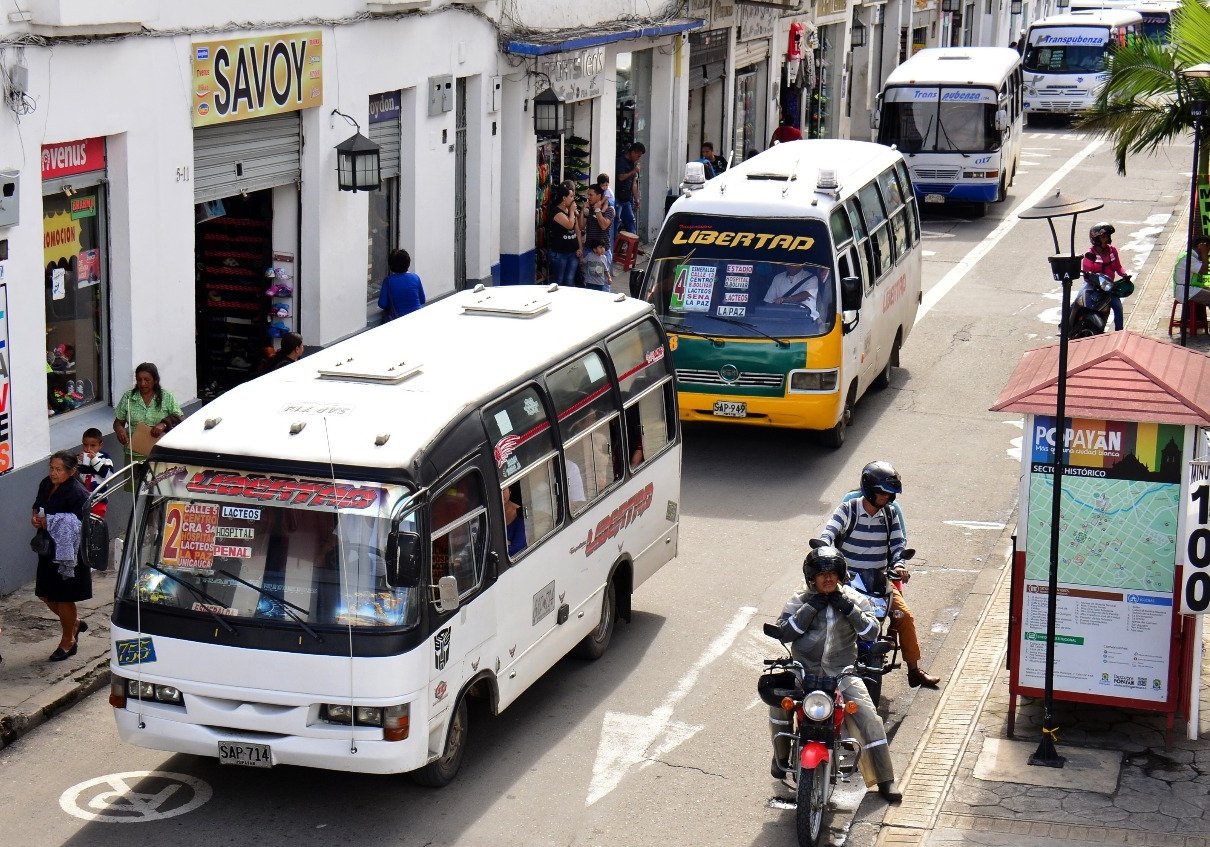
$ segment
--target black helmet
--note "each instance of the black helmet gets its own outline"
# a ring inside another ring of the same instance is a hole
[[[1110,241],[1112,244],[1112,236],[1116,230],[1111,224],[1105,223],[1098,223],[1090,228],[1089,233],[1090,242],[1096,246],[1099,235],[1105,235],[1110,237]]]
[[[825,572],[834,572],[840,582],[847,582],[848,576],[848,570],[846,561],[843,555],[837,548],[825,545],[812,549],[803,561],[803,569],[804,577],[810,584],[818,574]]]
[[[872,504],[877,493],[890,494],[890,502],[894,501],[896,495],[901,494],[903,489],[901,479],[898,473],[888,461],[879,460],[867,464],[863,469],[861,477],[861,492]]]

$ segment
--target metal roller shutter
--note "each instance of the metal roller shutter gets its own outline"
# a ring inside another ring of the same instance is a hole
[[[380,174],[382,179],[397,177],[400,173],[401,147],[401,122],[399,117],[369,124],[368,136],[370,140],[380,146]]]
[[[282,114],[194,129],[194,173],[195,203],[230,197],[243,191],[249,192],[296,183],[301,179],[301,124],[299,112]]]
[[[736,43],[735,68],[740,69],[753,65],[765,60],[769,56],[770,39],[756,39],[749,41]]]

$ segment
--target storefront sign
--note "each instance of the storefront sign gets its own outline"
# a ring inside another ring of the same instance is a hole
[[[371,125],[399,119],[401,115],[401,90],[394,91],[371,95],[369,99],[369,121]]]
[[[104,170],[106,166],[105,141],[102,136],[80,140],[43,145],[41,156],[41,171],[43,180],[73,175],[87,172]]]
[[[9,364],[7,301],[7,286],[0,284],[0,475],[9,472],[13,469],[12,452],[11,413],[10,414],[11,386]]]
[[[323,95],[322,54],[322,31],[314,31],[192,43],[193,88],[192,99],[193,126],[197,127],[289,112],[319,106]]]
[[[575,102],[599,96],[602,92],[602,81],[605,65],[605,52],[603,47],[594,47],[574,52],[557,54],[541,57],[538,62],[538,70],[549,78],[551,90],[564,102]]]
[[[1020,654],[1020,683],[1041,688],[1044,683],[1051,517],[1055,450],[1064,450],[1067,465],[1062,483],[1062,520],[1060,524],[1054,689],[1058,692],[1165,703],[1169,698],[1169,667],[1174,606],[1177,518],[1185,428],[1179,425],[1072,419],[1059,435],[1051,417],[1033,417]]]
[[[738,10],[739,23],[738,40],[745,41],[762,38],[771,38],[774,34],[779,16],[779,11],[773,8],[741,5]]]

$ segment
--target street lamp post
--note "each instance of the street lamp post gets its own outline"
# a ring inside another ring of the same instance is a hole
[[[1206,104],[1204,100],[1194,99],[1191,108],[1194,121],[1193,160],[1189,217],[1187,232],[1187,249],[1183,282],[1180,339],[1181,346],[1187,346],[1188,325],[1191,317],[1189,304],[1194,243],[1197,234],[1198,202],[1197,193],[1201,151],[1201,123],[1205,112]],[[1187,81],[1210,79],[1210,63],[1202,63],[1180,71],[1181,76]]]
[[[1057,191],[1055,195],[1018,214],[1021,219],[1045,219],[1050,229],[1056,253],[1049,258],[1053,277],[1062,284],[1062,303],[1059,327],[1059,350],[1056,395],[1055,432],[1049,559],[1048,604],[1042,737],[1038,747],[1029,760],[1029,765],[1062,768],[1066,759],[1058,754],[1054,742],[1057,735],[1053,712],[1053,695],[1055,632],[1056,627],[1062,478],[1065,468],[1064,451],[1066,444],[1066,403],[1068,336],[1068,314],[1070,307],[1072,281],[1080,276],[1081,258],[1075,254],[1075,232],[1077,215],[1104,207],[1102,202],[1070,198]],[[1070,247],[1068,255],[1061,255],[1054,219],[1071,216]]]

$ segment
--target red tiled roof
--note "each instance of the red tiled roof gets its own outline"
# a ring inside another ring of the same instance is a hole
[[[1069,342],[1066,411],[1067,417],[1167,423],[1210,425],[1210,356],[1177,345],[1125,330]],[[1055,344],[1026,352],[990,410],[996,411],[1054,415],[1055,411],[1059,346]]]

